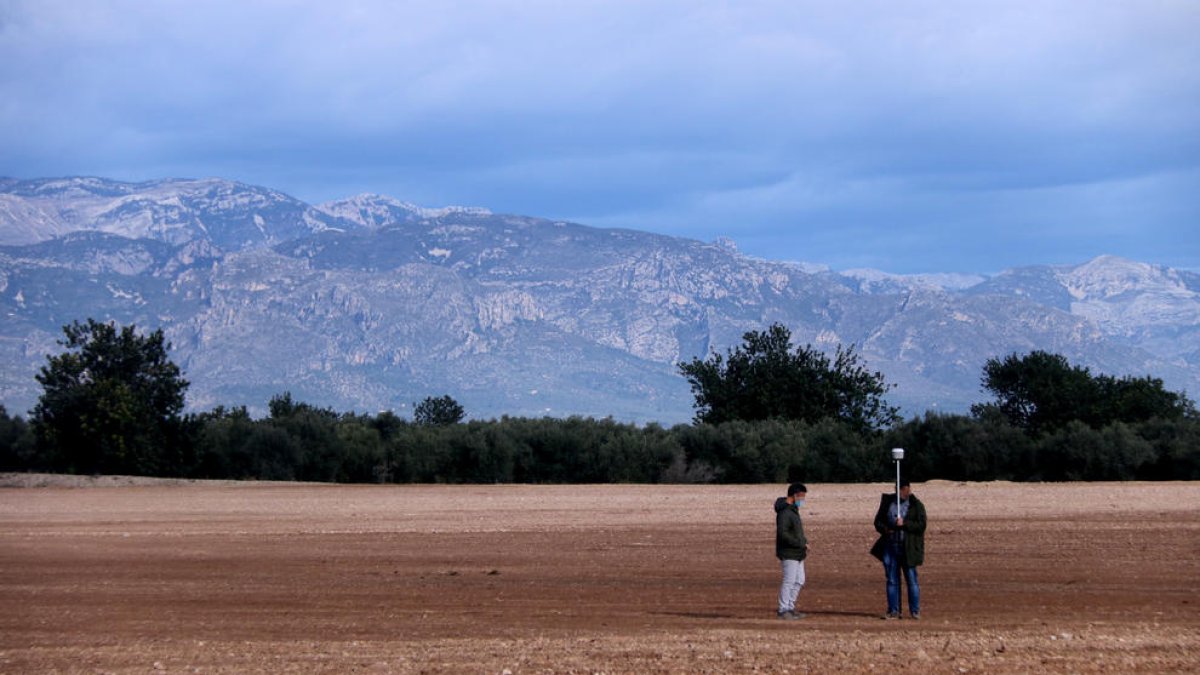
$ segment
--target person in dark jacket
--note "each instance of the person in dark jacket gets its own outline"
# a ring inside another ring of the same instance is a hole
[[[805,614],[794,611],[796,599],[806,580],[804,562],[807,555],[808,546],[798,508],[803,506],[806,496],[806,486],[801,483],[793,483],[788,487],[787,496],[778,498],[775,503],[776,519],[776,557],[781,561],[782,571],[782,581],[780,589],[777,614],[779,618],[790,620],[803,618]]]
[[[900,586],[902,573],[907,590],[909,609],[912,619],[920,619],[920,593],[917,570],[924,560],[924,534],[926,527],[926,511],[922,502],[912,493],[909,481],[901,481],[899,488],[899,502],[896,493],[884,493],[874,520],[874,526],[880,536],[871,550],[872,555],[882,561],[886,577],[887,611],[883,619],[899,619],[901,615],[901,601]]]

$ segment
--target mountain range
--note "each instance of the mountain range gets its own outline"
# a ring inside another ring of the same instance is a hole
[[[219,179],[123,182],[99,178],[32,179],[0,179],[0,400],[13,414],[28,411],[41,393],[34,374],[59,347],[63,325],[90,317],[164,331],[189,382],[188,409],[243,405],[261,414],[272,396],[288,391],[297,400],[346,412],[405,411],[426,396],[452,395],[472,417],[577,415],[669,424],[691,420],[693,397],[675,364],[740,344],[742,334],[780,321],[791,329],[794,342],[832,351],[838,344],[854,345],[868,366],[896,385],[887,398],[909,415],[928,410],[959,412],[988,397],[979,384],[987,359],[1041,348],[1102,374],[1159,376],[1172,390],[1200,391],[1200,274],[1105,255],[1076,265],[1022,267],[993,275],[895,275],[873,270],[832,271],[814,264],[745,257],[729,239],[708,242],[459,207],[425,208],[384,196],[367,194],[312,206],[276,190]]]

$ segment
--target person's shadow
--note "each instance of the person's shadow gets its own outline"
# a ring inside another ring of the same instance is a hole
[[[654,613],[662,615],[698,619],[720,619],[761,618],[742,616],[730,613],[710,612],[695,612],[663,611]],[[878,613],[838,610],[819,610],[797,609],[809,616],[830,616],[853,617],[878,618]]]

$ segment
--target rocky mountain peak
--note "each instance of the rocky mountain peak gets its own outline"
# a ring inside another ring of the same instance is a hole
[[[1104,255],[1080,265],[1069,268],[1059,274],[1059,278],[1073,298],[1083,301],[1116,298],[1129,293],[1143,294],[1148,293],[1195,297],[1195,292],[1189,289],[1176,271],[1111,255]]]
[[[226,251],[270,246],[315,232],[358,227],[355,223],[331,216],[276,190],[216,178],[194,179],[170,179],[133,183],[97,178],[53,178],[0,183],[0,244],[34,244],[74,231],[104,232],[132,239],[150,239],[176,245],[202,239]]]
[[[1189,284],[1188,274],[1171,269],[1109,255],[1098,257],[1079,266],[1059,269],[1057,277],[1072,298],[1071,311],[1096,323],[1112,334],[1137,335],[1156,344],[1156,351],[1165,354],[1185,355],[1198,351],[1194,337],[1200,332],[1200,292],[1194,282]]]
[[[335,217],[350,221],[367,228],[375,229],[422,220],[442,218],[451,215],[463,214],[481,216],[491,215],[491,211],[485,208],[452,206],[437,208],[422,207],[412,203],[377,194],[363,193],[352,197],[325,202],[316,206],[317,210]]]

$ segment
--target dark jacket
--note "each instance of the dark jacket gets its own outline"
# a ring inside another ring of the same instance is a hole
[[[794,504],[788,504],[786,498],[780,497],[775,501],[776,521],[776,556],[781,560],[804,560],[807,553],[807,543],[798,509]]]
[[[902,527],[905,536],[904,544],[907,567],[916,567],[924,563],[924,534],[926,527],[926,511],[924,505],[914,494],[910,493],[908,511]],[[871,554],[882,561],[887,535],[896,529],[888,517],[889,507],[896,502],[896,493],[884,493],[874,520],[874,526],[880,536],[871,549]]]

